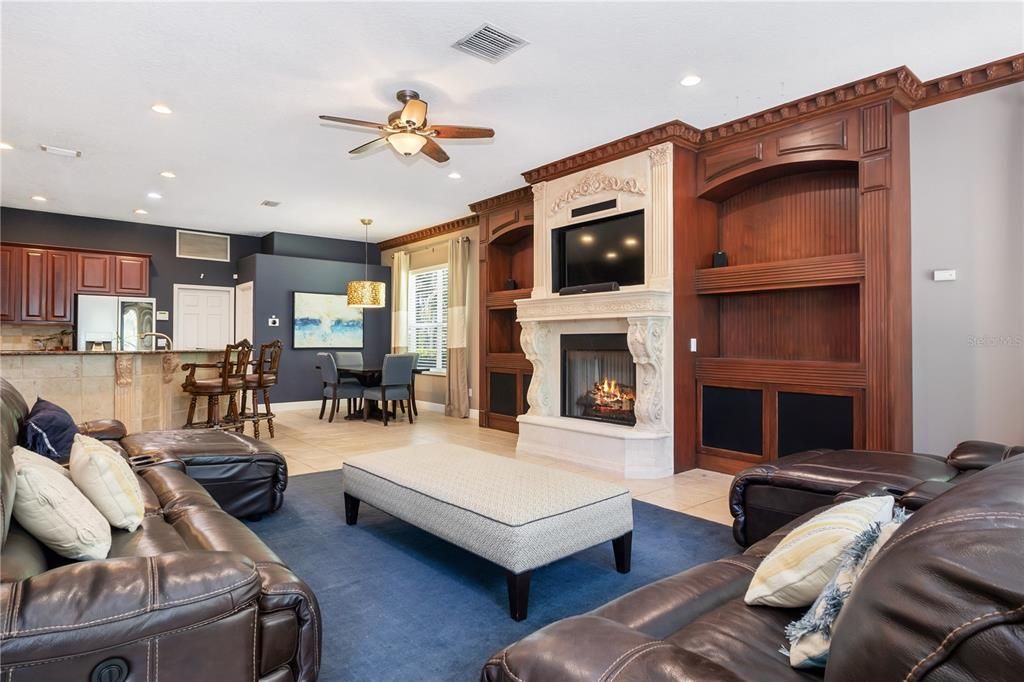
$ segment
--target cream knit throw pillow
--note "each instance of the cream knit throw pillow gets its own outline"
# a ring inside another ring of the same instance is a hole
[[[139,526],[144,516],[144,505],[141,490],[135,474],[126,460],[110,447],[91,437],[78,434],[74,438],[70,459],[71,478],[78,487],[103,515],[111,526],[133,531]]]

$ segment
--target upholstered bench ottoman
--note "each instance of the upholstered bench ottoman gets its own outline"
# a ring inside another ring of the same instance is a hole
[[[226,512],[240,518],[254,517],[271,513],[280,508],[287,483],[287,466],[285,458],[278,451],[268,444],[234,432],[212,429],[185,429],[134,433],[120,438],[119,445],[133,461],[143,462],[142,456],[172,457],[183,461],[188,475],[202,485]]]
[[[529,582],[532,570],[611,539],[618,572],[629,572],[633,523],[631,496],[626,488],[590,478],[454,445],[439,445],[435,448],[419,446],[359,456],[345,461],[342,472],[347,524],[355,525],[361,500],[506,569],[511,617],[518,621],[527,617]]]

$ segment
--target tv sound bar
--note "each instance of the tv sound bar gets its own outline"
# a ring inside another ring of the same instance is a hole
[[[566,287],[562,287],[559,291],[559,295],[571,295],[600,292],[619,291],[619,282],[612,282],[606,282]]]

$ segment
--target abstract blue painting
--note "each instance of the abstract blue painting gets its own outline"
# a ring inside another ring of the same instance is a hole
[[[347,295],[294,292],[293,332],[293,348],[363,348],[363,312],[361,308],[352,308],[347,305]]]

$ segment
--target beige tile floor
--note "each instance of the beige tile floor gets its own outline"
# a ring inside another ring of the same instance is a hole
[[[346,457],[412,445],[436,447],[454,443],[491,453],[575,472],[604,480],[619,482],[630,488],[635,499],[724,524],[731,524],[727,500],[731,476],[704,470],[692,470],[670,477],[643,480],[625,479],[618,475],[528,453],[516,453],[516,435],[479,427],[475,419],[448,418],[437,412],[422,410],[415,424],[411,425],[404,419],[391,422],[386,428],[379,422],[346,421],[337,419],[332,423],[317,418],[318,410],[306,408],[299,410],[279,411],[275,424],[275,438],[270,439],[263,424],[260,435],[286,456],[291,476],[340,468]]]

